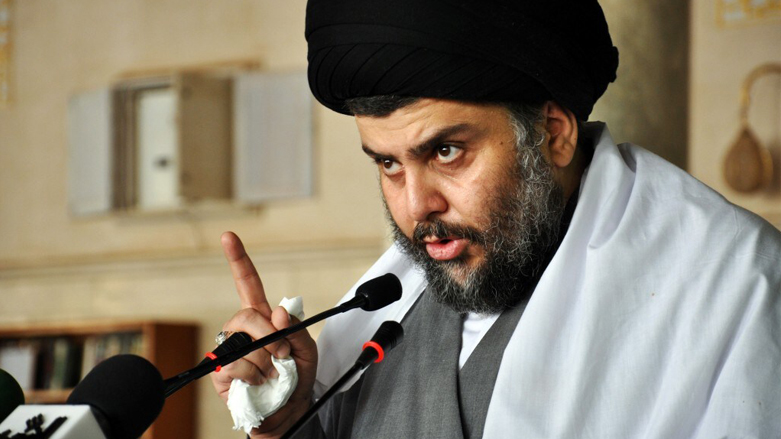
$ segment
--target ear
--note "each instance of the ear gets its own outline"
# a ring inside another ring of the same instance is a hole
[[[554,101],[547,101],[542,109],[545,116],[545,128],[549,135],[548,148],[551,160],[554,165],[559,168],[565,168],[572,162],[577,147],[578,131],[578,127],[577,120],[573,113],[560,105]]]

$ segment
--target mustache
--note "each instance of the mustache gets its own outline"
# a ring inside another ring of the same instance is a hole
[[[447,238],[466,239],[480,245],[485,245],[486,241],[485,233],[473,227],[463,225],[447,223],[439,219],[435,219],[424,223],[420,223],[414,228],[411,240],[415,246],[425,246],[424,238],[433,237],[439,239]]]

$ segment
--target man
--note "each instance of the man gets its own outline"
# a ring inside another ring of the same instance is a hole
[[[347,314],[331,320],[318,341],[320,356],[308,335],[302,333],[247,357],[212,377],[218,392],[225,397],[233,377],[256,385],[275,375],[270,356],[295,358],[301,380],[288,403],[253,432],[252,437],[277,437],[286,431],[323,392],[353,363],[358,344],[387,319],[403,321],[406,341],[334,399],[300,437],[552,438],[780,437],[781,343],[781,236],[760,218],[732,205],[683,172],[634,145],[615,146],[604,125],[583,123],[615,74],[617,59],[600,6],[595,1],[342,1],[310,0],[307,13],[310,85],[319,101],[333,110],[354,115],[365,153],[377,163],[382,192],[397,242],[360,281],[392,271],[401,278],[405,291],[401,301],[377,312]],[[269,308],[259,279],[236,235],[226,234],[222,239],[244,307],[224,328],[259,337],[291,324],[286,312]]]

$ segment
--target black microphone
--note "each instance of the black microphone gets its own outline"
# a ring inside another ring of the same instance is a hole
[[[67,400],[67,404],[85,404],[90,406],[101,429],[108,439],[138,439],[160,414],[165,401],[163,379],[157,368],[144,358],[133,355],[117,355],[104,360],[92,369],[74,389]]]
[[[0,423],[4,420],[19,406],[24,404],[25,400],[23,390],[11,374],[4,370],[0,369]]]
[[[384,321],[380,327],[369,342],[366,342],[363,346],[363,350],[353,366],[313,405],[309,409],[280,439],[289,439],[301,429],[307,422],[311,420],[320,408],[329,400],[351,379],[358,373],[374,363],[379,363],[384,359],[385,353],[397,346],[403,339],[403,328],[400,323],[393,321]]]
[[[374,335],[371,340],[365,343],[361,354],[356,361],[355,365],[360,367],[361,370],[365,369],[373,362],[377,363],[381,362],[384,358],[385,351],[389,351],[397,346],[403,339],[403,328],[397,321],[385,321],[379,328]]]
[[[356,289],[355,298],[359,303],[357,306],[366,311],[374,311],[384,307],[400,299],[402,294],[402,286],[397,276],[391,273],[388,273],[384,275],[370,280],[362,284]]]
[[[271,334],[219,356],[209,361],[203,361],[197,366],[174,377],[168,378],[164,382],[166,398],[191,382],[206,375],[219,367],[229,364],[260,348],[277,341],[329,317],[360,307],[367,311],[373,311],[384,307],[400,299],[402,292],[402,285],[398,278],[392,273],[388,273],[382,276],[370,280],[357,287],[354,298],[334,308],[316,315],[302,322]]]

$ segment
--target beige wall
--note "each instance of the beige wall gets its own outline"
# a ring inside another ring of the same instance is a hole
[[[218,2],[174,1],[30,1],[14,2],[13,106],[0,112],[3,207],[0,213],[0,265],[48,263],[52,260],[77,256],[122,257],[135,252],[189,252],[214,248],[221,230],[237,228],[251,244],[284,248],[294,245],[344,245],[344,240],[360,242],[382,239],[382,218],[373,181],[373,169],[358,152],[359,142],[348,117],[332,115],[324,110],[317,112],[316,196],[310,199],[270,204],[253,215],[228,214],[190,223],[175,217],[143,222],[116,218],[73,220],[66,211],[67,152],[66,137],[66,106],[68,97],[77,92],[106,86],[123,71],[192,65],[238,59],[256,60],[269,69],[306,68],[305,43],[303,39],[304,1],[235,1],[228,9]]]
[[[740,89],[746,75],[756,66],[770,62],[781,63],[781,19],[726,25],[720,25],[717,17],[716,0],[693,0],[692,5],[692,44],[690,94],[689,170],[693,175],[720,192],[730,200],[764,216],[777,226],[781,228],[781,180],[777,175],[770,189],[755,194],[743,195],[734,191],[727,186],[722,173],[724,157],[738,134],[739,127],[739,103]],[[762,143],[772,149],[776,163],[776,173],[781,172],[778,159],[781,152],[781,76],[769,76],[757,82],[753,92],[753,102],[750,115],[750,123]]]
[[[624,0],[601,0],[614,44],[619,50],[619,64],[616,82],[609,86],[604,96],[596,104],[591,119],[606,121],[614,140],[619,143],[630,142],[643,146],[682,168],[686,168],[688,63],[689,49],[689,2],[678,0],[662,0],[631,2]]]
[[[352,120],[318,107],[315,116],[315,195],[306,199],[269,203],[256,210],[142,218],[109,217],[82,219],[69,218],[66,205],[67,159],[66,107],[71,94],[106,86],[126,71],[198,65],[230,60],[252,60],[271,70],[305,69],[307,48],[303,37],[305,0],[233,0],[229,2],[170,0],[139,1],[135,0],[18,0],[13,2],[13,103],[0,111],[0,326],[26,322],[100,319],[151,318],[186,320],[201,324],[200,352],[212,348],[214,335],[239,306],[231,278],[219,249],[219,235],[227,229],[239,233],[256,262],[273,303],[285,296],[304,295],[309,316],[330,307],[379,255],[387,243],[383,215],[377,192],[375,169],[361,152]],[[199,438],[245,437],[230,430],[230,416],[203,379],[199,400]]]
[[[237,230],[255,259],[273,302],[285,295],[305,295],[309,315],[326,309],[374,260],[387,243],[373,166],[358,150],[359,142],[351,120],[318,107],[315,119],[315,195],[307,199],[272,203],[253,211],[230,211],[140,219],[109,217],[77,220],[68,216],[66,205],[67,159],[66,106],[69,95],[107,85],[123,72],[245,59],[259,62],[270,70],[305,68],[306,49],[303,35],[305,0],[234,0],[227,2],[181,0],[18,0],[13,3],[13,103],[0,112],[0,324],[95,318],[169,318],[198,322],[202,328],[200,351],[210,349],[213,335],[238,306],[231,279],[218,249],[219,235],[224,230]],[[774,24],[726,30],[715,27],[713,0],[694,0],[692,14],[690,148],[688,165],[695,175],[723,191],[719,161],[737,129],[737,91],[742,77],[755,63],[781,59],[781,26]],[[624,4],[605,0],[605,9],[622,52],[622,69],[640,63],[618,79],[642,85],[641,68],[662,61],[629,54],[642,49],[643,40],[664,31],[664,8],[648,8],[656,23],[637,22],[645,13],[620,10]],[[639,94],[632,94],[634,85],[620,85],[605,97],[616,107],[601,104],[595,115],[651,135],[665,126],[650,113],[636,117],[632,100],[654,98],[656,109],[665,101],[653,97],[655,87],[646,85]],[[230,418],[205,381],[199,398],[200,438],[244,437],[229,431]],[[780,211],[777,194],[740,199],[752,208]],[[638,139],[633,131],[619,132],[619,140],[634,140],[654,146],[676,142]],[[772,126],[759,132],[772,141]],[[667,66],[665,72],[680,72],[679,66]],[[656,50],[673,50],[659,42]]]

